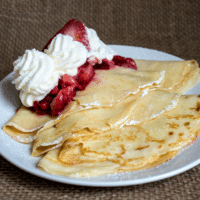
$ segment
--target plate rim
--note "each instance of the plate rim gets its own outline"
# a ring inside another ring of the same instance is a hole
[[[151,177],[129,180],[115,181],[117,182],[111,181],[105,181],[107,182],[101,181],[89,181],[79,180],[82,178],[73,178],[56,175],[52,175],[40,170],[36,168],[36,171],[29,170],[26,166],[24,167],[19,161],[15,159],[11,159],[1,145],[0,146],[0,155],[9,162],[17,167],[22,170],[36,176],[52,181],[60,182],[60,183],[76,185],[81,186],[102,187],[116,187],[121,186],[138,185],[146,183],[148,183],[165,179],[177,175],[186,171],[200,164],[200,159],[198,159],[193,162],[186,165],[175,170]],[[184,60],[178,57],[164,52],[153,49],[151,49],[140,47],[124,45],[117,45],[112,44],[107,46],[114,47],[115,49],[115,46],[120,47],[127,48],[125,47],[144,50],[145,49],[152,52],[157,53],[162,53],[172,57],[176,60]],[[10,78],[8,77],[12,76],[13,72],[11,72],[4,78],[0,81],[1,85],[4,80]],[[1,128],[1,132],[0,134],[4,133],[5,134]]]

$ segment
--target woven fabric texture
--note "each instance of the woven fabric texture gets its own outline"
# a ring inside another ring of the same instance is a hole
[[[102,40],[107,44],[112,44],[136,46],[159,50],[186,59],[195,59],[200,63],[200,0],[105,0],[31,0],[27,1],[17,0],[0,0],[0,81],[13,70],[12,62],[20,56],[24,54],[25,50],[34,48],[40,50],[55,33],[68,21],[73,18],[80,20],[88,27],[95,29]],[[171,178],[157,182],[134,186],[111,188],[100,188],[82,187],[69,185],[53,182],[34,176],[23,171],[14,166],[0,156],[0,199],[4,200],[15,199],[13,200],[31,199],[35,200],[52,199],[81,199],[83,200],[104,199],[124,200],[129,199],[177,199],[200,199],[200,165],[199,165],[188,171]]]

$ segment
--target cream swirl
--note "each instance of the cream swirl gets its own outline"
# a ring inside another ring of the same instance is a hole
[[[113,49],[109,47],[101,41],[97,35],[96,31],[90,28],[85,27],[87,32],[88,37],[91,50],[88,53],[88,57],[94,58],[95,57],[99,59],[101,64],[102,59],[107,58],[108,60],[112,60],[113,56],[117,54]]]
[[[14,76],[15,78],[12,83],[14,83],[17,90],[21,90],[20,93],[20,98],[24,106],[30,107],[33,106],[33,102],[42,100],[51,90],[55,85],[57,85],[60,74],[59,73],[55,71],[55,66],[53,61],[49,56],[42,52],[40,52],[34,49],[30,50],[26,50],[24,55],[20,57],[13,63],[15,75]]]
[[[78,71],[78,69],[77,68],[85,63],[87,59],[87,55],[88,51],[82,43],[75,41],[74,42],[72,37],[67,35],[58,34],[52,41],[48,47],[49,48],[44,50],[44,52],[50,56],[53,60],[56,66],[56,69],[59,70],[62,75],[66,73],[72,76],[76,75]]]

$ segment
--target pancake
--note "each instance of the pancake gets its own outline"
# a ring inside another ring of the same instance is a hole
[[[162,163],[176,155],[178,150],[191,143],[197,136],[200,130],[200,110],[199,112],[200,98],[196,95],[182,95],[179,99],[177,106],[173,109],[162,113],[154,118],[155,119],[148,120],[136,125],[125,126],[119,129],[108,130],[102,133],[95,132],[88,129],[84,129],[74,132],[70,135],[59,149],[49,151],[39,162],[38,167],[51,174],[63,175],[71,177],[88,177],[114,173],[118,173],[126,171],[131,171],[143,169],[157,165]]]
[[[144,121],[150,120],[163,113],[175,108],[179,100],[180,95],[175,93],[170,93],[165,91],[157,90],[149,91],[143,90],[136,95],[130,94],[128,97],[111,107],[107,107],[93,108],[80,111],[72,114],[68,116],[63,119],[58,123],[54,124],[50,127],[45,129],[41,129],[38,133],[33,145],[32,156],[38,156],[44,153],[61,145],[65,139],[71,136],[71,133],[86,128],[93,132],[98,133],[102,133],[109,130],[114,129],[118,129],[126,125],[138,124]]]

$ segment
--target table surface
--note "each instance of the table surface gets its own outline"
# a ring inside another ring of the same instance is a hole
[[[144,47],[161,51],[186,59],[193,59],[200,63],[200,1],[196,0],[191,1],[185,0],[180,1],[170,0],[162,0],[158,1],[154,0],[143,1],[137,0],[126,0],[122,1],[118,0],[84,0],[86,1],[76,0],[72,1],[68,0],[32,0],[28,1],[14,0],[5,1],[0,0],[0,81],[13,70],[12,62],[22,55],[26,49],[36,49],[41,50],[48,40],[68,21],[73,18],[80,20],[88,27],[95,29],[102,41],[108,44],[114,44]],[[0,200],[19,199],[79,199],[86,200],[95,199],[155,199],[200,199],[200,165],[197,166],[177,176],[160,181],[141,185],[133,186],[111,188],[86,187],[76,186],[58,183],[36,177],[21,170],[11,164],[0,156]]]

